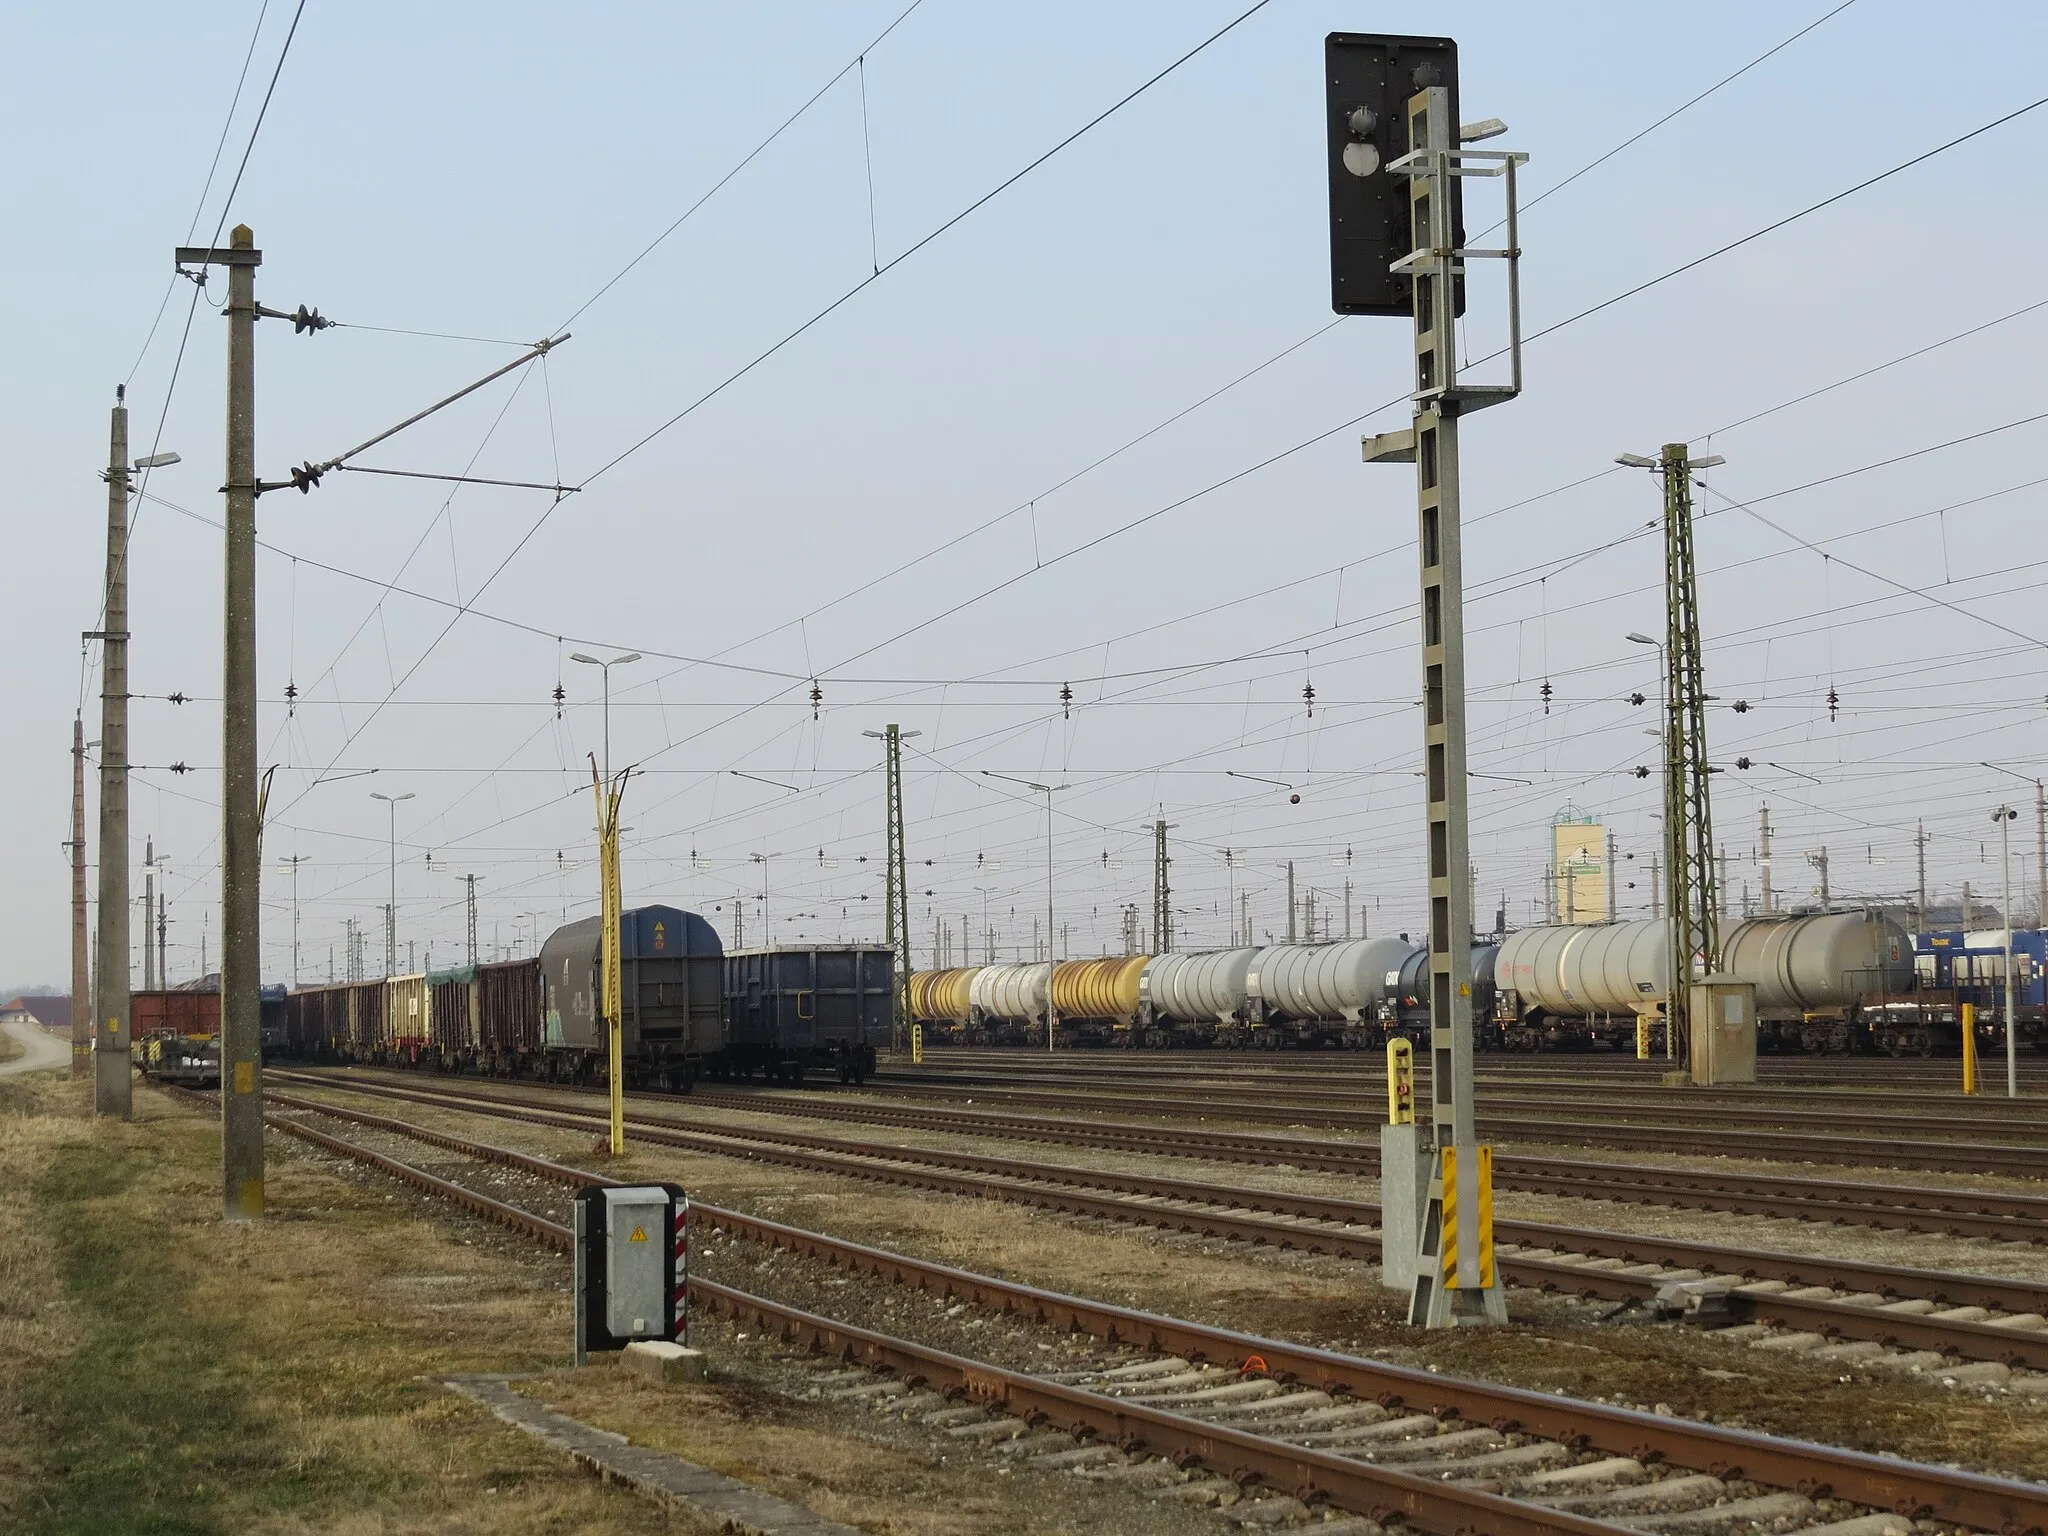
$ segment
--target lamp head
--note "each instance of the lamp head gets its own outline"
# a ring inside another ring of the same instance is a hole
[[[1639,632],[1630,632],[1624,637],[1630,642],[1647,645],[1656,645],[1661,643]]]
[[[1625,467],[1644,468],[1658,468],[1658,460],[1637,454],[1623,453],[1615,456],[1614,462]]]

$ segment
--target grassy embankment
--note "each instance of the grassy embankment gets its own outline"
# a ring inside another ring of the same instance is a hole
[[[234,1227],[219,1220],[217,1138],[208,1120],[138,1085],[134,1123],[94,1120],[85,1083],[0,1080],[0,1424],[0,1528],[26,1536],[242,1532],[651,1532],[665,1528],[657,1509],[579,1474],[569,1462],[446,1392],[434,1379],[447,1372],[525,1370],[555,1362],[567,1338],[561,1262],[479,1228],[432,1222],[385,1186],[297,1154],[273,1155],[268,1220]]]

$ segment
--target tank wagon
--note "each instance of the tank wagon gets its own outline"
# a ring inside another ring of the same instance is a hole
[[[1404,1037],[1420,1047],[1427,1042],[1431,1031],[1428,979],[1429,951],[1413,945],[1397,971],[1388,975],[1388,995],[1381,1005],[1382,1038]],[[1476,1038],[1485,1039],[1485,1023],[1493,1017],[1498,944],[1475,944],[1471,952],[1472,1015]]]
[[[891,952],[879,946],[814,946],[725,954],[715,931],[699,915],[668,906],[646,906],[621,914],[622,1047],[629,1083],[681,1091],[705,1073],[736,1077],[760,1070],[792,1081],[817,1066],[863,1077],[873,1069],[875,1047],[890,1035]],[[278,1053],[299,1060],[418,1066],[439,1070],[568,1081],[602,1081],[608,1070],[609,1043],[599,1017],[601,924],[593,918],[566,925],[549,936],[537,958],[293,991],[282,998]]]
[[[1378,1046],[1393,1033],[1427,1034],[1426,995],[1419,990],[1418,947],[1403,936],[1062,962],[1052,973],[1053,996],[1063,1040],[1133,1047],[1222,1046],[1286,1047]],[[1035,964],[914,971],[908,985],[910,1016],[927,1030],[926,1038],[972,1044],[1014,1044],[1044,1041],[1046,966]],[[1483,1011],[1491,1012],[1492,948],[1475,949],[1475,997]]]
[[[910,1021],[924,1025],[926,1043],[963,1043],[970,1019],[970,986],[977,967],[958,967],[912,972],[906,983]]]
[[[1248,1043],[1265,1046],[1296,1045],[1366,1046],[1383,1039],[1382,1006],[1415,946],[1399,938],[1369,938],[1331,943],[1278,945],[1260,950],[1245,973],[1245,1009]]]
[[[1052,998],[1062,1037],[1084,1043],[1114,1044],[1119,1036],[1127,1037],[1139,1012],[1142,976],[1153,958],[1146,955],[1065,961],[1055,968],[1052,979]]]
[[[973,971],[968,982],[967,1043],[1027,1040],[1035,1033],[1042,1042],[1046,1023],[1048,966],[1040,963],[984,966]]]
[[[1218,1033],[1246,1025],[1246,975],[1259,949],[1243,947],[1218,951],[1173,953],[1156,957],[1141,971],[1137,1045],[1214,1044]]]
[[[1896,921],[1876,910],[1754,917],[1731,926],[1722,937],[1722,970],[1756,986],[1759,1049],[1780,1051],[1925,1053],[1941,1042],[1946,1004],[1916,985],[1910,937]],[[1502,942],[1495,963],[1495,1007],[1480,1044],[1498,1049],[1575,1048],[1633,1042],[1638,1017],[1662,1022],[1669,998],[1668,918],[1606,924],[1545,926],[1514,933]]]

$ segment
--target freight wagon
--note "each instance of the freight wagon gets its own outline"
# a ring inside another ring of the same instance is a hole
[[[863,1082],[875,1069],[877,1047],[890,1042],[893,1015],[892,952],[875,946],[767,946],[732,952],[723,957],[724,1043],[712,1066],[719,1076],[744,1076],[756,1071],[774,1079],[796,1083],[812,1068],[834,1071],[841,1082]]]
[[[700,1075],[741,1076],[760,1071],[792,1081],[819,1067],[855,1081],[873,1072],[876,1049],[891,1036],[893,955],[881,946],[786,947],[725,955],[715,932],[699,915],[661,905],[623,913],[621,954],[622,1052],[630,1084],[684,1090]],[[554,931],[537,958],[294,991],[285,1002],[279,1053],[301,1060],[420,1066],[437,1070],[584,1082],[604,1081],[609,1068],[609,1042],[599,1014],[602,989],[600,922],[589,918]]]
[[[1898,922],[1876,909],[1799,915],[1773,915],[1740,921],[1723,933],[1721,969],[1755,986],[1760,1051],[1925,1053],[1955,1044],[1953,999],[1917,984],[1911,940]],[[1661,1031],[1670,989],[1669,922],[1660,918],[1608,924],[1547,926],[1517,932],[1503,940],[1496,965],[1496,1001],[1491,1028],[1478,1041],[1483,1048],[1520,1049],[1632,1045],[1639,1018]]]
[[[676,1090],[687,1087],[723,1045],[723,950],[715,930],[700,916],[667,906],[648,906],[621,913],[620,998],[628,1080]],[[544,943],[539,957],[542,986],[543,1056],[549,1077],[578,1081],[595,1081],[608,1067],[608,1040],[601,1019],[601,919],[593,917],[557,929]]]
[[[217,975],[203,981],[179,988],[131,991],[130,1004],[131,1038],[138,1044],[157,1034],[203,1040],[219,1035],[221,1002]],[[286,1044],[287,988],[273,984],[259,990],[259,1035],[263,1048],[274,1053]]]
[[[173,990],[138,990],[131,993],[131,1037],[138,1042],[155,1035],[207,1037],[219,1034],[221,999],[219,991]]]

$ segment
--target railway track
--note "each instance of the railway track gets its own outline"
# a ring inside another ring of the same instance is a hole
[[[1666,1284],[1720,1277],[1731,1286],[1725,1303],[1755,1341],[1777,1348],[1811,1336],[1812,1348],[1869,1364],[1873,1346],[1937,1373],[1959,1359],[2048,1372],[2048,1287],[2027,1281],[1687,1242],[1496,1217],[1497,1262],[1508,1284],[1549,1293],[1637,1304],[1651,1302]],[[1372,1203],[1097,1171],[1062,1165],[759,1130],[663,1127],[638,1117],[628,1123],[635,1138],[647,1143],[1179,1232],[1377,1263],[1381,1260],[1380,1208]],[[583,1133],[604,1131],[609,1120],[598,1113],[516,1107],[446,1089],[349,1084],[346,1091]],[[406,1134],[407,1128],[386,1118],[317,1100],[275,1094],[272,1101]]]
[[[935,1083],[949,1090],[1020,1087],[1155,1092],[1159,1090],[1223,1096],[1232,1104],[1254,1091],[1262,1101],[1311,1108],[1353,1110],[1370,1115],[1384,1110],[1387,1079],[1378,1066],[1310,1072],[1234,1074],[1206,1067],[1078,1070],[1067,1065],[1023,1064],[1003,1070],[926,1065],[883,1067],[872,1080],[878,1089],[909,1091]],[[1793,1085],[1717,1086],[1709,1091],[1667,1090],[1654,1077],[1572,1082],[1570,1103],[1584,1104],[1588,1112],[1611,1113],[1616,1106],[1699,1110],[1709,1105],[1717,1117],[1730,1110],[1804,1117],[1809,1113],[1938,1115],[1952,1122],[1959,1113],[1990,1130],[2020,1121],[2048,1129],[2048,1097],[1962,1096],[1953,1082],[1945,1090]],[[1478,1089],[1499,1102],[1513,1105],[1539,1086],[1516,1074],[1479,1073]],[[1418,1061],[1417,1093],[1426,1099],[1428,1068]],[[1556,1102],[1546,1089],[1543,1104]]]
[[[1973,1190],[1495,1154],[1495,1186],[1525,1192],[2028,1243],[2048,1243],[2048,1197]],[[1378,1178],[1379,1150],[1373,1143],[1139,1124],[1038,1118],[878,1104],[835,1094],[698,1092],[689,1102],[733,1110],[1004,1140],[1079,1146],[1146,1155],[1289,1167]],[[592,1090],[467,1078],[464,1090],[478,1095],[508,1097],[546,1108],[548,1100],[588,1095]],[[362,1068],[334,1074],[300,1074],[303,1083],[366,1081]],[[631,1095],[636,1112],[648,1116],[682,1101]],[[424,1080],[416,1074],[388,1070],[366,1079],[416,1087]]]
[[[1011,1069],[1046,1065],[1049,1060],[1073,1070],[1142,1071],[1208,1070],[1242,1076],[1327,1071],[1370,1071],[1379,1053],[1370,1050],[1262,1051],[1211,1049],[1142,1050],[1065,1048],[1050,1055],[1041,1049],[928,1046],[925,1066]],[[1758,1058],[1758,1083],[1771,1086],[1899,1085],[1930,1090],[1956,1089],[1960,1078],[1960,1058],[1821,1057],[1764,1055]],[[1529,1055],[1481,1053],[1474,1058],[1477,1072],[1501,1080],[1539,1081],[1551,1078],[1651,1082],[1679,1064],[1660,1056],[1641,1062],[1628,1053],[1591,1052]],[[2048,1056],[2023,1049],[2017,1066],[2022,1092],[2048,1091]],[[2002,1051],[1985,1055],[1982,1069],[2002,1090],[2004,1070]],[[901,1054],[887,1061],[908,1063]]]
[[[1973,1142],[1925,1139],[1908,1134],[1927,1130],[1925,1118],[1856,1117],[1846,1124],[1866,1135],[1728,1129],[1714,1106],[1701,1103],[1694,1121],[1659,1119],[1646,1123],[1567,1118],[1568,1100],[1531,1099],[1525,1115],[1503,1112],[1494,1098],[1482,1099],[1477,1125],[1489,1139],[1554,1144],[1603,1146],[1797,1161],[2048,1178],[2048,1139],[2037,1142]],[[1082,1090],[1060,1093],[1005,1087],[954,1090],[923,1088],[895,1090],[889,1097],[968,1101],[1017,1107],[1295,1126],[1320,1125],[1334,1129],[1377,1130],[1385,1114],[1320,1110],[1311,1103],[1295,1108],[1261,1099],[1176,1098],[1160,1092],[1092,1093]],[[1612,1115],[1612,1108],[1594,1105],[1581,1112]],[[2037,1133],[2048,1138],[2048,1125]]]
[[[2048,1531],[2048,1487],[1414,1370],[1033,1288],[693,1202],[693,1227],[1059,1330],[1089,1335],[1116,1354],[1055,1376],[1031,1375],[849,1324],[691,1275],[691,1302],[826,1357],[886,1374],[852,1392],[901,1400],[905,1414],[963,1440],[1009,1441],[1027,1458],[1134,1481],[1180,1477],[1184,1465],[1270,1488],[1424,1531],[1512,1536],[1602,1536],[1621,1531],[1805,1532],[1807,1536],[1910,1536],[1912,1519],[1935,1519],[1951,1531],[2039,1536]],[[562,1224],[339,1137],[273,1114],[273,1128],[367,1165],[563,1252],[572,1239]],[[413,1126],[417,1141],[574,1188],[606,1181],[596,1174]],[[821,1379],[850,1387],[847,1372]],[[182,1095],[210,1108],[208,1095]]]

